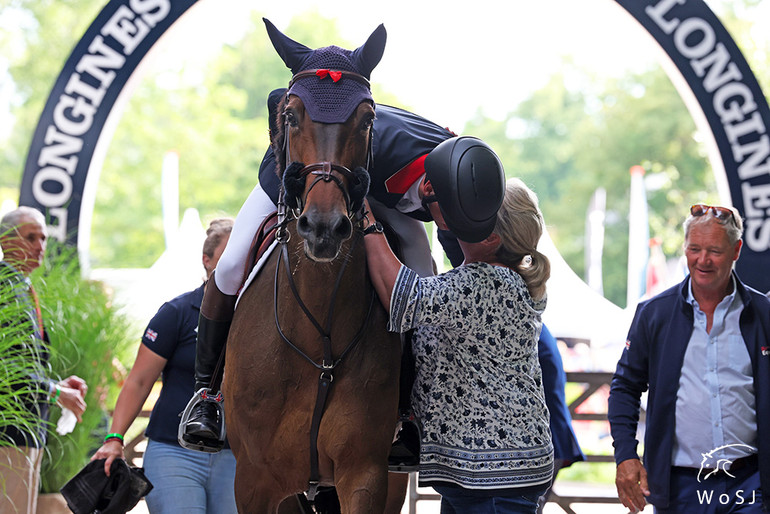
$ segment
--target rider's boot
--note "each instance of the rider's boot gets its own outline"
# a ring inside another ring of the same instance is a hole
[[[415,364],[411,346],[412,330],[404,334],[399,390],[399,419],[398,430],[389,455],[389,470],[396,472],[406,472],[417,471],[419,467],[420,447],[421,436],[419,427],[413,414],[411,408],[410,396],[415,377]]]
[[[216,404],[217,399],[221,405],[220,390],[223,372],[225,347],[234,311],[234,307],[237,296],[224,294],[217,288],[213,272],[208,282],[200,310],[196,350],[195,375],[195,386],[196,396],[201,396],[202,400],[190,411],[184,430],[185,435],[189,437],[215,441],[220,438],[223,423],[221,406]]]

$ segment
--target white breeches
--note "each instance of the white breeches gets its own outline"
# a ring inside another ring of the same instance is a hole
[[[262,222],[276,207],[258,183],[244,203],[237,216],[228,242],[216,267],[215,282],[218,289],[223,293],[229,295],[236,295],[242,282],[249,251],[254,237]],[[404,264],[416,271],[421,276],[429,276],[434,274],[434,269],[427,232],[423,223],[396,210],[388,208],[369,196],[369,201],[375,217],[392,228],[398,236],[402,251]]]

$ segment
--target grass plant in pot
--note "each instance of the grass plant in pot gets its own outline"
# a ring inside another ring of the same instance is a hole
[[[94,452],[100,447],[109,424],[108,404],[113,406],[122,382],[122,375],[117,372],[135,349],[135,331],[128,320],[113,303],[109,294],[102,283],[82,278],[75,249],[51,243],[45,264],[33,274],[32,278],[40,297],[43,314],[51,340],[50,349],[51,354],[49,376],[60,378],[76,375],[84,379],[88,385],[86,400],[88,406],[82,417],[82,422],[77,424],[71,434],[60,435],[54,430],[62,409],[54,409],[41,471],[41,493],[57,493],[62,486],[88,463]]]

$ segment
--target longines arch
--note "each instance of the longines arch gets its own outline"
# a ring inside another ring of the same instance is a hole
[[[110,136],[119,115],[110,116],[134,71],[156,42],[197,0],[111,0],[94,20],[67,60],[47,100],[32,140],[23,176],[19,204],[36,207],[47,213],[51,236],[84,249],[88,247],[96,186]],[[743,251],[736,267],[743,280],[763,292],[770,288],[770,208],[770,111],[766,100],[748,64],[728,32],[703,0],[615,0],[649,33],[665,52],[673,65],[667,69],[701,131],[711,137],[710,161],[720,185],[720,196],[738,209],[746,220]]]

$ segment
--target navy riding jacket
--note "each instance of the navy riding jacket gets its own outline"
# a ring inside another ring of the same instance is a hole
[[[373,127],[373,140],[372,144],[373,162],[369,169],[371,180],[369,195],[391,209],[395,206],[409,187],[425,173],[421,160],[410,166],[414,161],[426,155],[440,143],[454,136],[451,132],[426,119],[399,108],[377,104],[376,109],[376,117]],[[262,161],[259,171],[259,180],[262,188],[276,205],[278,200],[280,180],[276,171],[276,159],[270,146]],[[433,221],[429,214],[421,209],[407,214],[423,221]]]

